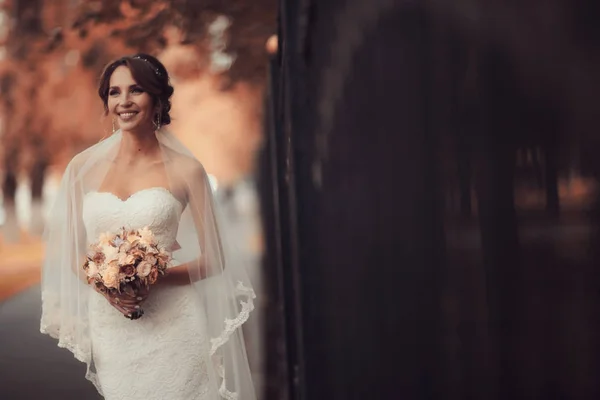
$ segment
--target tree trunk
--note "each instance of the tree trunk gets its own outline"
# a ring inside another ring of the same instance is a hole
[[[559,152],[557,141],[553,134],[549,133],[552,138],[545,148],[545,161],[544,165],[545,171],[545,184],[546,206],[546,210],[549,216],[557,218],[560,212],[560,205],[558,183],[558,150]]]
[[[491,388],[497,399],[519,398],[523,392],[523,372],[520,367],[524,351],[520,346],[520,338],[522,334],[522,313],[524,305],[523,298],[524,291],[514,197],[514,175],[516,150],[515,137],[519,124],[513,118],[515,111],[510,99],[516,95],[511,90],[510,67],[501,53],[494,49],[489,49],[482,54],[480,76],[482,88],[481,101],[483,120],[480,128],[479,143],[480,149],[478,189],[479,215],[488,304],[488,319],[496,367],[497,380]]]
[[[419,5],[384,2],[342,1],[331,0],[310,5],[287,1],[283,10],[284,75],[284,121],[279,132],[286,147],[292,150],[285,173],[291,173],[285,183],[291,187],[296,215],[290,225],[297,233],[297,248],[288,249],[297,260],[288,265],[300,296],[289,296],[294,301],[300,301],[301,325],[295,327],[301,334],[299,365],[302,399],[333,399],[444,398],[440,389],[440,353],[441,329],[440,288],[443,277],[443,241],[435,158],[437,149],[431,114],[432,69],[430,38],[424,11]],[[284,242],[288,241],[296,233],[283,231]],[[346,40],[357,31],[363,41]],[[310,16],[301,12],[311,9]]]

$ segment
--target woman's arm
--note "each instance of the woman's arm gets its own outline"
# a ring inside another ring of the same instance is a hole
[[[206,269],[203,264],[203,260],[201,257],[193,261],[182,264],[168,269],[167,272],[158,282],[164,284],[178,286],[187,285],[206,278]],[[191,276],[189,272],[190,268],[200,268],[200,276]]]
[[[201,254],[196,259],[168,269],[166,275],[160,279],[164,284],[177,285],[183,285],[190,284],[221,272],[223,261],[220,239],[212,209],[211,193],[206,174],[201,165],[194,163],[190,173],[185,175],[192,178],[184,185],[187,205],[191,213],[198,241],[198,245]],[[213,259],[221,261],[214,265]]]

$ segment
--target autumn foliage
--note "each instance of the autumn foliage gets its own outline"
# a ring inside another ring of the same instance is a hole
[[[218,165],[214,159],[207,162],[228,181],[250,169],[251,152],[259,140],[260,100],[266,69],[265,41],[275,32],[276,16],[275,0],[257,0],[250,2],[242,0],[216,1],[176,0],[170,1],[128,0],[79,1],[67,0],[5,0],[0,6],[0,123],[2,147],[0,168],[3,172],[5,195],[10,196],[17,176],[24,174],[32,177],[36,194],[48,167],[62,169],[75,153],[96,142],[111,131],[111,123],[102,117],[102,108],[96,93],[97,78],[104,64],[119,55],[142,51],[158,55],[170,71],[179,97],[173,100],[177,104],[173,127],[186,143],[197,147],[200,157],[207,146],[213,146],[213,154],[230,154],[219,158],[228,165]],[[211,38],[208,27],[219,15],[226,15],[231,22],[225,37],[227,53],[234,55],[235,61],[227,71],[216,74],[210,71]],[[217,99],[211,103],[205,101],[205,109],[238,110],[236,116],[225,118],[238,123],[220,126],[188,117],[203,103],[196,97]],[[241,157],[242,147],[249,149]]]

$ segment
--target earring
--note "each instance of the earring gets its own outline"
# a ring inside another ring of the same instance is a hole
[[[157,115],[156,119],[153,120],[156,130],[160,130],[161,126],[161,116],[160,111]]]
[[[117,130],[116,125],[116,120],[114,117],[112,120],[112,131],[113,135]]]

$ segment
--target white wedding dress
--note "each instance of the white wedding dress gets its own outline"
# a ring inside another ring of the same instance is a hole
[[[151,289],[149,297],[143,306],[145,314],[138,320],[129,320],[110,305],[104,297],[90,289],[89,310],[91,344],[97,383],[106,400],[206,400],[213,397],[209,392],[209,378],[207,365],[209,358],[206,315],[192,286],[158,286]],[[171,247],[175,242],[183,206],[167,189],[158,187],[141,190],[124,200],[108,192],[88,192],[83,201],[83,218],[88,238],[95,238],[104,232],[113,232],[122,227],[131,228],[149,227],[163,247]]]

